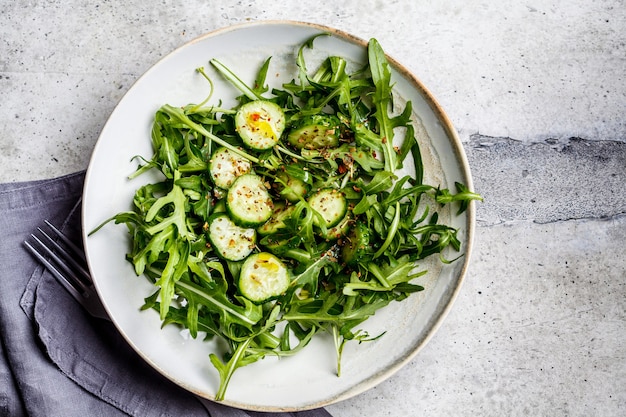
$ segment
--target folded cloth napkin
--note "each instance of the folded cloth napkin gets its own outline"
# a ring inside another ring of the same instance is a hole
[[[144,362],[124,340],[111,322],[89,316],[79,305],[25,249],[22,242],[46,218],[80,243],[80,201],[85,173],[81,172],[49,180],[0,184],[0,228],[3,234],[0,255],[2,270],[0,277],[0,416],[80,417],[89,416],[164,416],[259,417],[330,417],[329,413],[323,409],[289,413],[265,413],[241,410],[200,399],[169,381]]]

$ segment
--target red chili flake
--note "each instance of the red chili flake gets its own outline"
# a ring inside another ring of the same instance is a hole
[[[261,117],[262,116],[258,113],[252,113],[250,116],[250,118],[254,121],[258,121]]]

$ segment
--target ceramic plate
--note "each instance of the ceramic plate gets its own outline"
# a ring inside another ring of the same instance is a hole
[[[345,57],[356,64],[366,62],[366,42],[334,29],[310,24],[283,21],[244,24],[212,32],[181,47],[162,59],[136,82],[119,103],[106,124],[96,145],[86,176],[83,205],[83,228],[86,233],[114,214],[130,209],[134,192],[141,185],[155,179],[145,174],[133,180],[126,179],[137,167],[131,160],[135,155],[152,156],[150,132],[155,111],[163,104],[182,105],[201,102],[208,93],[208,83],[194,71],[202,65],[216,81],[213,97],[223,99],[225,106],[234,105],[237,91],[211,70],[208,60],[216,57],[247,82],[252,82],[259,67],[268,56],[273,56],[268,83],[277,86],[296,77],[295,56],[298,46],[315,34],[326,31],[332,36],[317,38],[311,60],[331,54]],[[269,357],[237,371],[230,383],[224,404],[240,408],[267,411],[303,410],[324,406],[359,394],[389,377],[412,358],[431,336],[449,308],[459,288],[468,264],[474,218],[473,206],[459,218],[445,212],[443,221],[461,230],[459,234],[466,256],[451,265],[425,264],[431,272],[419,282],[427,289],[402,302],[392,304],[377,313],[363,327],[373,335],[386,331],[384,336],[371,343],[348,343],[343,354],[342,376],[336,377],[334,347],[330,338],[319,337],[294,357],[279,359]],[[124,260],[130,242],[125,226],[111,224],[84,240],[89,263],[97,290],[112,320],[126,340],[146,361],[169,379],[199,396],[212,399],[217,391],[219,377],[207,356],[218,347],[213,343],[190,339],[173,326],[162,327],[155,311],[138,311],[145,297],[154,291],[146,279],[135,276],[131,265]],[[390,58],[397,95],[412,102],[423,155],[427,182],[449,188],[456,180],[472,186],[470,174],[461,144],[450,122],[426,88],[402,66]]]

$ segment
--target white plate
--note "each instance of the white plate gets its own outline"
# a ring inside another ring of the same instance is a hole
[[[168,55],[143,75],[124,96],[108,120],[96,145],[86,177],[83,201],[83,229],[86,233],[114,214],[130,209],[134,192],[141,185],[150,181],[150,174],[130,181],[126,177],[136,169],[130,158],[136,155],[152,157],[150,133],[154,113],[163,104],[182,105],[201,102],[208,92],[208,83],[193,70],[203,65],[216,82],[213,100],[226,99],[225,105],[233,104],[237,91],[213,72],[208,59],[217,58],[248,82],[252,82],[259,67],[268,56],[273,56],[267,82],[277,86],[296,77],[295,56],[298,46],[313,35],[322,32],[330,32],[332,36],[317,38],[313,55],[334,54],[364,63],[366,42],[334,29],[310,24],[283,21],[254,23],[231,27],[208,34],[185,45]],[[281,411],[311,409],[346,399],[367,390],[390,376],[411,359],[431,336],[445,315],[458,291],[468,263],[474,223],[474,210],[472,205],[460,218],[445,213],[443,221],[462,230],[459,234],[466,256],[451,265],[429,266],[431,273],[420,281],[426,290],[380,311],[363,326],[374,336],[384,329],[387,333],[375,342],[360,344],[348,343],[344,352],[341,377],[336,377],[334,348],[330,338],[318,337],[298,355],[280,360],[268,358],[237,371],[230,383],[224,403],[239,408],[267,411]],[[158,314],[153,311],[138,311],[145,297],[154,290],[144,278],[135,276],[132,266],[124,260],[130,243],[125,226],[109,224],[91,237],[84,236],[89,265],[99,294],[112,320],[129,344],[152,366],[179,385],[205,398],[213,399],[218,387],[218,375],[207,357],[217,347],[213,344],[184,338],[173,325],[161,329]],[[420,137],[427,182],[447,188],[459,181],[471,187],[471,178],[461,143],[445,114],[424,86],[396,62],[391,60],[396,91],[405,99],[412,101],[416,118],[421,119]]]

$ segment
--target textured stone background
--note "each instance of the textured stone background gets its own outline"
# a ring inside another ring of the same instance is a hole
[[[453,0],[435,1],[388,1],[362,0],[275,3],[255,1],[142,1],[51,1],[5,2],[0,6],[0,125],[3,136],[0,145],[0,180],[34,179],[84,168],[101,129],[111,111],[136,78],[173,49],[213,29],[252,20],[285,19],[327,24],[365,39],[376,36],[387,52],[419,77],[438,99],[466,142],[475,134],[509,138],[526,143],[547,140],[569,140],[572,136],[590,140],[626,141],[625,103],[626,9],[620,0],[585,0],[532,2],[507,0],[498,2]]]
[[[621,0],[470,1],[462,0],[362,0],[270,3],[257,1],[104,1],[50,0],[3,2],[0,9],[0,181],[18,181],[57,176],[85,168],[102,126],[118,101],[142,73],[175,48],[211,30],[251,20],[284,19],[323,23],[365,38],[376,37],[388,53],[417,75],[439,100],[460,133],[474,177],[474,187],[486,200],[477,206],[477,231],[471,267],[462,291],[444,324],[418,356],[392,378],[358,397],[329,407],[335,417],[388,416],[527,416],[626,416],[626,263],[623,250],[626,239],[626,8]]]

